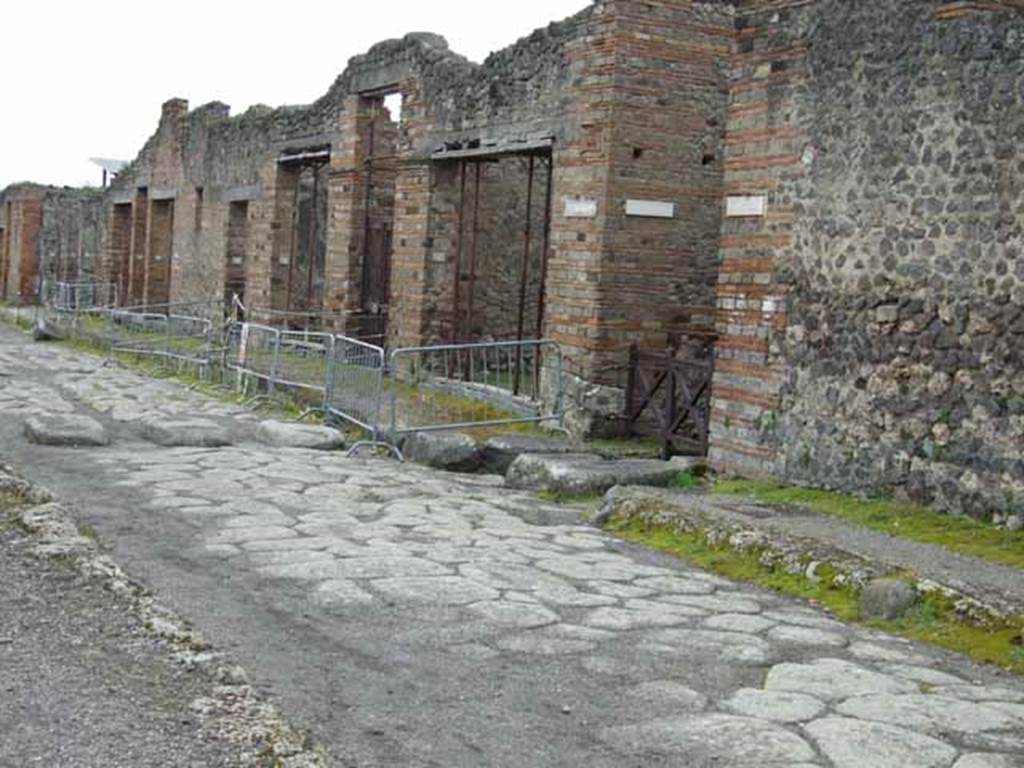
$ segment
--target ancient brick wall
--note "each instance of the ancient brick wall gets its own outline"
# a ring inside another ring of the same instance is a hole
[[[40,233],[40,257],[46,279],[67,281],[95,279],[102,270],[103,241],[105,236],[104,197],[101,189],[49,189],[43,199],[43,224]]]
[[[767,217],[728,219],[723,229],[719,298],[721,342],[716,377],[712,458],[721,466],[847,490],[892,491],[947,509],[982,516],[1001,515],[1024,504],[1024,178],[1024,47],[1024,19],[1011,3],[954,3],[890,0],[867,4],[822,0],[815,2],[751,2],[740,7],[738,48],[730,95],[726,192],[768,195]]]
[[[732,5],[725,3],[672,2],[611,2],[595,8],[594,29],[573,50],[580,129],[572,145],[556,153],[555,195],[547,318],[548,333],[569,352],[571,427],[586,432],[621,431],[629,345],[635,341],[646,347],[664,347],[670,332],[685,332],[706,335],[713,329],[727,85],[726,74],[734,36]],[[665,218],[627,214],[628,201],[669,211]],[[589,219],[568,212],[567,202],[596,202],[596,214]]]
[[[31,304],[37,300],[42,280],[40,235],[43,229],[43,202],[47,189],[41,186],[32,184],[20,184],[9,187],[3,192],[4,218],[4,250],[6,254],[5,289],[4,299],[19,304]]]

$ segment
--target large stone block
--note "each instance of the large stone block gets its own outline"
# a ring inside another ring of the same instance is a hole
[[[679,468],[671,463],[654,460],[605,460],[594,454],[543,455],[536,454],[525,454],[518,457],[511,466],[506,477],[506,485],[513,488],[555,492],[573,495],[602,494],[617,485],[667,486],[679,473]]]
[[[205,419],[188,419],[172,420],[152,419],[144,422],[144,435],[150,441],[165,447],[218,447],[230,445],[231,440],[226,428],[213,421]]]
[[[269,420],[261,423],[257,431],[257,438],[262,442],[273,447],[296,448],[328,451],[342,449],[345,444],[342,434],[334,429],[322,426]]]
[[[918,602],[918,594],[916,589],[906,582],[896,579],[877,579],[869,583],[862,591],[859,600],[860,615],[864,619],[875,619],[894,620],[906,614]]]
[[[533,436],[509,434],[496,436],[485,443],[482,454],[483,464],[487,470],[496,474],[506,474],[515,459],[524,454],[566,454],[572,452],[572,447],[563,441],[557,439]]]
[[[92,447],[109,445],[110,440],[106,430],[102,424],[91,417],[71,414],[57,414],[45,416],[32,416],[25,421],[25,434],[29,441],[41,445],[73,447]]]
[[[481,449],[477,442],[466,434],[455,432],[424,432],[411,434],[403,443],[402,450],[406,459],[423,465],[454,472],[474,472],[481,466]]]

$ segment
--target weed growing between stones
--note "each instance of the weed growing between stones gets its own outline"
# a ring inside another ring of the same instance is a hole
[[[800,488],[769,482],[741,480],[729,480],[717,483],[712,490],[715,494],[748,496],[762,503],[803,507],[813,512],[850,521],[887,534],[920,542],[942,546],[954,552],[1024,569],[1024,531],[1009,531],[969,518],[940,514],[922,506],[885,499],[864,499],[828,491]]]
[[[700,487],[702,483],[701,479],[692,471],[685,471],[678,474],[668,485],[669,488],[684,489],[692,489]]]
[[[673,555],[715,574],[734,580],[752,583],[826,607],[842,621],[862,623],[866,626],[961,653],[979,662],[995,664],[1013,672],[1024,674],[1024,617],[1010,617],[998,624],[972,625],[962,621],[952,600],[938,593],[930,593],[905,617],[892,621],[861,621],[859,613],[859,592],[854,586],[836,579],[837,573],[826,566],[818,566],[813,578],[765,565],[756,550],[742,552],[726,547],[713,546],[701,533],[679,531],[634,519],[612,518],[607,528],[621,538]]]

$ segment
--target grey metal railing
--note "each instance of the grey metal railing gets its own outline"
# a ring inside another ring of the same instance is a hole
[[[562,353],[556,342],[544,340],[516,341],[398,348],[390,354],[387,404],[392,434],[554,421],[562,422]],[[544,398],[545,391],[554,397]]]
[[[335,336],[330,362],[325,410],[329,419],[340,420],[362,428],[370,434],[373,441],[382,439],[382,410],[385,387],[386,353],[382,347],[343,336]]]

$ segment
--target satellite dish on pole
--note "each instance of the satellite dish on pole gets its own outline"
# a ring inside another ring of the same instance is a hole
[[[104,188],[128,165],[128,161],[106,158],[90,158],[91,162],[102,169],[102,185]]]

